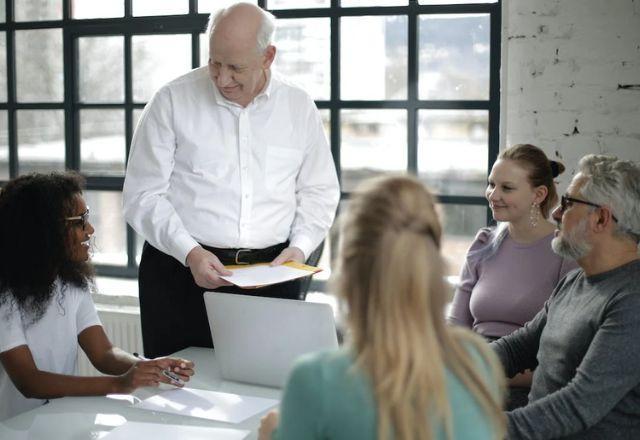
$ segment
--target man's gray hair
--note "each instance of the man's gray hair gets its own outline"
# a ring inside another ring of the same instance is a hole
[[[261,23],[257,33],[257,50],[259,54],[263,54],[268,46],[272,44],[272,40],[276,24],[276,19],[274,15],[269,12],[259,8],[261,13]],[[210,14],[207,29],[208,41],[210,42],[215,27],[225,13],[230,7],[227,8],[223,8],[214,13]],[[244,3],[237,3],[231,7],[232,7]]]
[[[585,199],[593,203],[609,207],[614,215],[618,220],[615,230],[616,234],[630,237],[637,242],[640,238],[640,166],[632,161],[620,160],[616,157],[590,154],[582,158],[579,163],[579,172],[586,178],[580,192]]]

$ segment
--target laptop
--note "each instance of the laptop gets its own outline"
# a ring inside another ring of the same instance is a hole
[[[273,387],[283,387],[295,360],[301,355],[321,350],[334,349],[338,347],[333,311],[328,304],[312,303],[295,300],[261,297],[215,292],[204,292],[204,298],[215,351],[215,356],[220,367],[221,375],[224,380],[243,382]]]

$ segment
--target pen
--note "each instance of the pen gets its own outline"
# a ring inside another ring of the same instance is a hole
[[[166,377],[177,383],[184,386],[184,382],[178,375],[171,371],[164,369],[166,370],[162,370],[162,374]],[[148,361],[149,359],[143,356],[136,352],[135,352],[131,354],[142,361]]]

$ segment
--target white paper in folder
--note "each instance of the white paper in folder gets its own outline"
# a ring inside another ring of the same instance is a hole
[[[280,283],[303,277],[310,276],[322,270],[320,268],[291,261],[278,266],[271,266],[266,263],[261,263],[249,265],[234,265],[225,267],[233,273],[229,276],[219,276],[223,279],[243,288],[253,288]]]

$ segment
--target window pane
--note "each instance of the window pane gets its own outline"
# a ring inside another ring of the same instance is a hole
[[[0,110],[0,180],[8,180],[10,176],[9,167],[8,135],[8,112],[5,110]]]
[[[14,2],[15,20],[18,21],[31,21],[54,20],[60,20],[63,18],[62,9],[62,0],[20,0]]]
[[[135,130],[136,127],[137,129],[137,125],[141,116],[143,112],[143,109],[134,109],[132,113],[132,124]]]
[[[133,0],[132,12],[134,16],[166,15],[185,14],[189,12],[188,0]]]
[[[6,23],[6,0],[0,0],[0,22],[4,23],[5,21]]]
[[[17,100],[21,102],[63,102],[63,68],[62,29],[44,29],[42,30],[28,30],[16,31],[15,35],[16,53],[16,62]]]
[[[279,19],[274,39],[277,51],[274,68],[285,77],[292,80],[303,88],[315,99],[326,100],[330,98],[330,23],[329,18],[311,18],[307,19]]]
[[[121,0],[102,0],[98,1],[94,0],[72,0],[72,17],[78,19],[101,18],[120,17],[124,16],[124,2]]]
[[[331,137],[331,123],[330,125],[331,118],[331,114],[329,109],[319,109],[319,112],[323,123],[323,127],[329,143],[330,143]]]
[[[237,3],[238,0],[198,0],[198,13],[210,13],[229,6],[233,4]],[[257,4],[257,0],[242,0],[248,3]]]
[[[94,253],[92,257],[92,263],[124,266],[127,264],[126,243],[126,227],[122,211],[122,193],[118,191],[101,191],[85,190],[83,194],[85,200],[90,209],[90,221],[95,229],[94,240]]]
[[[80,110],[81,156],[81,169],[83,173],[91,175],[108,175],[123,176],[125,159],[124,110],[92,110]]]
[[[343,191],[352,191],[360,180],[391,171],[396,172],[402,172],[407,170],[407,114],[405,110],[342,110],[341,115],[341,147],[342,187]]]
[[[171,80],[189,71],[191,67],[191,35],[160,35],[132,36],[133,84],[133,99],[137,102],[147,102],[156,90]]]
[[[424,15],[420,17],[419,28],[419,99],[489,99],[490,47],[490,18],[488,14],[469,14],[467,15]]]
[[[486,225],[487,207],[476,205],[443,204],[438,206],[441,213],[441,217],[444,227],[444,233],[442,247],[442,254],[445,260],[446,266],[445,270],[447,275],[459,275],[461,267],[464,262],[466,254],[478,230]]]
[[[435,192],[442,195],[446,194],[482,196],[486,185],[488,162],[488,112],[483,110],[475,111],[451,110],[419,110],[418,155],[418,170],[419,178],[423,181]]]
[[[135,241],[136,254],[135,258],[136,260],[136,264],[140,265],[141,256],[143,248],[144,243],[145,241],[143,237],[137,233],[135,233]]]
[[[7,102],[7,79],[6,56],[6,32],[0,32],[0,102]]]
[[[16,115],[17,121],[17,130],[18,152],[19,174],[25,174],[31,172],[48,172],[65,169],[64,113],[62,110],[18,110]]]
[[[316,8],[329,7],[330,5],[330,0],[269,0],[267,5],[269,9],[290,9]]]
[[[199,35],[200,42],[199,43],[200,55],[199,66],[203,66],[208,64],[209,52],[209,44],[208,35],[205,31]],[[278,56],[276,53],[276,58]]]
[[[397,99],[407,99],[407,16],[368,17],[347,17],[341,19],[341,99],[366,100]]]
[[[124,38],[120,36],[112,36],[108,37],[98,37],[82,38],[78,39],[79,57],[79,98],[81,102],[124,102]]]
[[[341,0],[341,6],[344,7],[369,6],[399,6],[408,5],[408,0]]]

